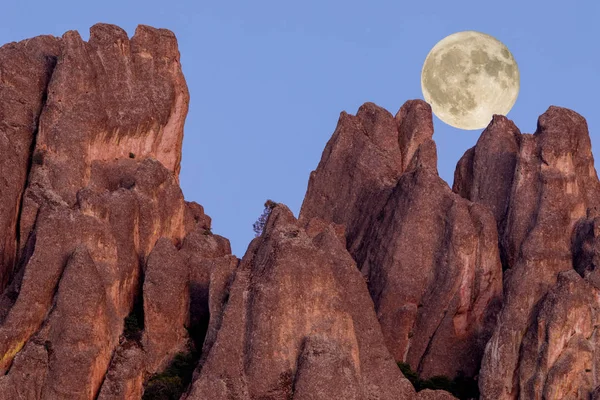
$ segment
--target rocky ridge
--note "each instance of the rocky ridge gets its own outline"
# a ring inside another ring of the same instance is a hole
[[[521,134],[511,121],[499,116],[494,118],[474,148],[459,161],[454,189],[472,200],[493,208],[501,234],[499,246],[505,257],[505,299],[499,319],[483,359],[480,380],[483,398],[495,399],[526,398],[583,398],[594,390],[597,377],[593,367],[596,341],[598,291],[594,284],[594,228],[600,194],[587,125],[583,117],[570,110],[552,106],[538,120],[538,126],[535,134]],[[489,185],[495,179],[498,185]]]
[[[406,362],[421,376],[455,376],[460,373],[470,376],[476,375],[485,344],[489,338],[502,298],[502,275],[494,218],[486,208],[470,202],[455,194],[437,174],[437,157],[433,134],[432,114],[429,105],[418,99],[404,104],[395,117],[370,102],[362,106],[355,117],[342,113],[337,128],[327,146],[317,170],[311,174],[307,192],[300,214],[301,218],[317,217],[345,226],[347,248],[367,281],[388,348],[397,362]],[[376,164],[388,161],[383,168]]]
[[[241,261],[232,255],[228,240],[210,232],[211,221],[199,204],[185,201],[178,182],[184,123],[190,98],[181,69],[175,36],[168,30],[139,26],[132,38],[115,25],[96,24],[87,43],[74,31],[60,37],[42,36],[0,47],[0,383],[1,399],[103,399],[451,399],[447,391],[426,389],[416,392],[397,364],[418,387],[444,388],[463,398],[508,399],[596,398],[600,392],[596,328],[600,323],[600,280],[597,269],[600,246],[599,188],[585,119],[573,111],[552,106],[539,119],[535,134],[524,134],[507,118],[495,115],[475,146],[458,161],[452,190],[438,175],[431,109],[423,100],[406,101],[395,116],[372,103],[365,103],[354,116],[343,112],[311,180],[298,218],[283,204],[274,205],[261,235],[252,241]]]

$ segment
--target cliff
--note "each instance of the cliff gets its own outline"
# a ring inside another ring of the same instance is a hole
[[[539,119],[535,134],[524,134],[506,117],[496,116],[458,163],[452,189],[438,175],[431,109],[423,100],[408,100],[394,115],[372,103],[365,103],[354,116],[343,111],[309,183],[298,219],[284,204],[274,204],[261,235],[252,241],[241,261],[232,255],[228,239],[211,233],[211,220],[199,204],[185,201],[178,182],[184,126],[189,100],[175,36],[168,30],[139,26],[132,38],[115,25],[93,25],[87,43],[74,31],[60,37],[44,36],[0,46],[0,398],[5,399],[358,399],[445,399],[458,398],[507,399],[600,398],[596,327],[600,324],[600,280],[596,266],[600,252],[600,190],[585,119],[572,110],[551,106]]]

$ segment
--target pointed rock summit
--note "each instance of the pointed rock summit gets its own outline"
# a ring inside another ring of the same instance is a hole
[[[394,117],[386,111],[370,103],[363,105],[354,118],[343,113],[316,171],[312,173],[307,192],[300,214],[301,218],[317,217],[345,226],[347,248],[367,281],[387,346],[397,362],[405,362],[422,377],[445,376],[452,378],[460,374],[472,377],[477,374],[483,350],[493,328],[502,297],[502,272],[497,244],[497,233],[494,218],[486,208],[470,202],[453,193],[437,173],[437,159],[430,105],[414,99],[405,103]]]
[[[210,231],[210,220],[198,204],[185,202],[178,184],[184,123],[189,97],[179,62],[176,37],[169,31],[140,25],[131,39],[118,27],[99,23],[90,29],[90,41],[84,42],[77,32],[68,32],[61,38],[45,36],[3,46],[0,51],[0,170],[4,183],[0,200],[0,285],[3,290],[0,305],[0,399],[139,399],[152,376],[168,367],[176,355],[195,346],[201,348],[209,321],[208,306],[211,265],[202,260],[213,260],[231,273],[232,257],[227,240],[201,233]],[[188,250],[192,240],[214,243]]]
[[[533,135],[521,134],[511,122],[502,117],[495,117],[473,149],[469,150],[458,164],[454,189],[463,196],[485,205],[494,211],[501,235],[499,246],[504,257],[505,277],[504,289],[505,299],[493,336],[487,346],[480,373],[480,386],[483,399],[546,398],[585,398],[594,390],[599,377],[591,365],[597,340],[593,326],[597,326],[598,290],[594,285],[594,222],[598,212],[600,189],[593,159],[587,125],[583,117],[568,109],[552,106],[538,120],[538,127]]]
[[[366,286],[352,259],[330,227],[308,233],[285,206],[279,205],[273,209],[263,235],[253,241],[236,272],[221,327],[212,351],[194,384],[188,399],[273,398],[281,399],[344,398],[367,399],[376,396],[382,399],[409,399],[415,395],[410,383],[404,378],[386,349],[373,309],[365,306],[370,303]]]
[[[236,272],[217,339],[191,390],[187,399],[247,399],[262,398],[285,399],[326,399],[337,398],[366,399],[410,399],[421,398],[442,399],[448,396],[442,391],[430,392],[427,397],[417,396],[410,382],[403,376],[386,348],[364,280],[332,225],[313,219],[305,225],[294,217],[288,208],[280,204],[272,210],[263,234],[251,243]]]

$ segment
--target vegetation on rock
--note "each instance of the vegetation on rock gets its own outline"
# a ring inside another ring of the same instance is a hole
[[[143,306],[141,301],[136,301],[132,310],[128,316],[124,319],[123,336],[128,340],[137,342],[141,342],[142,334],[144,327],[144,313]]]
[[[271,200],[267,200],[264,205],[264,209],[262,213],[257,220],[253,225],[253,229],[255,233],[255,237],[261,236],[269,216],[272,210],[277,204],[277,203]]]
[[[185,391],[190,383],[200,355],[194,350],[190,350],[189,352],[176,354],[168,367],[161,373],[153,375],[147,382],[142,399],[145,400],[178,400]]]
[[[460,374],[452,380],[445,376],[434,376],[428,379],[420,379],[417,373],[411,369],[410,365],[402,362],[397,362],[398,366],[403,374],[413,385],[416,391],[418,392],[425,389],[438,390],[444,390],[452,394],[459,399],[475,399],[479,398],[479,392],[477,382],[475,379],[466,377]]]

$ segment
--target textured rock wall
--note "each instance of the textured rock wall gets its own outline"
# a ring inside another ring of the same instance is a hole
[[[595,359],[597,308],[597,289],[576,275],[574,269],[592,283],[593,260],[595,256],[593,221],[597,214],[599,190],[586,121],[572,110],[552,106],[539,118],[537,131],[533,135],[521,134],[512,123],[503,117],[495,116],[475,147],[467,152],[457,167],[454,189],[471,200],[479,202],[493,210],[501,233],[500,247],[504,255],[505,277],[505,299],[495,331],[487,346],[480,373],[480,388],[484,399],[541,398],[585,398],[595,387],[598,377],[591,365]]]
[[[31,162],[31,153],[38,130],[39,117],[47,97],[47,88],[60,51],[60,39],[50,36],[42,36],[17,43],[13,43],[0,47],[0,155],[0,192],[2,196],[0,203],[0,266],[0,293],[12,278],[16,262],[19,238],[19,221],[22,198],[25,188]]]
[[[332,227],[325,224],[323,230],[313,227],[308,233],[285,206],[279,204],[271,213],[264,234],[252,242],[237,271],[226,306],[221,328],[209,356],[191,390],[188,399],[252,399],[256,398],[285,399],[341,398],[364,399],[372,398],[389,399],[415,398],[414,389],[402,375],[385,347],[364,280]]]
[[[4,399],[91,399],[140,398],[146,378],[165,367],[176,353],[186,349],[190,316],[190,282],[198,267],[191,266],[185,253],[178,250],[189,234],[210,229],[210,220],[199,205],[185,202],[178,184],[184,121],[190,97],[181,71],[176,41],[173,33],[140,25],[131,39],[118,27],[99,23],[90,29],[90,41],[84,42],[77,32],[67,32],[62,38],[42,37],[0,47],[0,171],[4,181],[0,211],[0,287],[7,286],[0,299],[0,397]],[[145,308],[141,342],[124,339],[124,320],[142,297]],[[231,254],[227,240],[222,252]],[[198,259],[211,254],[195,253]]]
[[[355,117],[342,113],[335,132],[328,143],[318,167],[311,175],[307,192],[300,214],[301,218],[317,217],[345,226],[346,244],[368,284],[387,346],[397,361],[407,362],[424,377],[439,375],[454,377],[460,372],[473,377],[477,372],[485,344],[491,333],[502,295],[502,275],[495,222],[489,211],[454,194],[437,174],[437,160],[430,106],[420,100],[413,100],[404,104],[395,117],[371,103],[363,104]]]
[[[362,105],[355,116],[343,113],[316,169],[312,173],[298,220],[281,204],[273,208],[263,235],[253,241],[242,261],[232,255],[228,240],[210,232],[211,220],[200,205],[185,201],[178,182],[184,122],[190,97],[181,70],[176,40],[172,32],[140,25],[131,39],[118,27],[101,23],[91,28],[87,43],[74,31],[59,37],[43,36],[0,47],[0,399],[140,399],[157,372],[164,371],[178,355],[195,350],[192,381],[182,399],[420,399],[453,398],[447,392],[426,390],[416,393],[394,362],[407,362],[421,377],[466,375],[478,380],[482,399],[600,398],[600,357],[597,328],[600,324],[600,190],[585,119],[571,110],[552,106],[539,118],[535,134],[524,134],[504,116],[495,116],[478,141],[458,162],[452,191],[438,175],[431,108],[419,99],[406,102],[395,116],[372,103]]]

